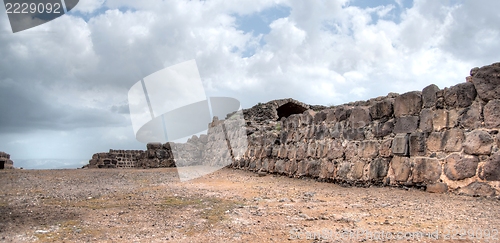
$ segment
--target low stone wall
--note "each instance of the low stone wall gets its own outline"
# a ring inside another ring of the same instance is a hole
[[[14,169],[13,162],[14,161],[10,160],[10,155],[4,152],[0,152],[0,169]]]
[[[333,182],[357,185],[370,185],[374,184],[425,188],[429,192],[443,192],[450,191],[467,195],[496,196],[500,195],[500,94],[500,62],[492,65],[473,69],[467,82],[440,90],[436,85],[431,85],[420,91],[410,92],[400,95],[391,93],[387,96],[333,107],[316,112],[310,109],[299,114],[292,114],[279,120],[250,118],[266,116],[257,114],[247,117],[249,148],[242,158],[236,160],[231,167],[259,172],[276,173],[296,177],[306,176]],[[260,109],[253,107],[254,113]]]

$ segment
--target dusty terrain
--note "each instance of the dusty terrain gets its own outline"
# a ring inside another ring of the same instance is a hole
[[[389,241],[394,242],[420,241],[426,242],[499,242],[500,216],[500,201],[495,199],[478,198],[445,194],[432,194],[413,189],[406,190],[397,188],[349,188],[329,183],[323,183],[308,179],[298,179],[269,175],[261,177],[250,172],[227,169],[187,182],[179,182],[175,169],[129,169],[99,170],[16,170],[0,171],[0,242],[364,242],[378,242],[387,241],[387,237],[401,238],[403,233],[434,233],[430,237],[406,234],[407,239]]]

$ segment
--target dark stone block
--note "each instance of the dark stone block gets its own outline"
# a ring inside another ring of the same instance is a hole
[[[372,106],[369,109],[370,115],[373,120],[384,118],[388,118],[392,117],[393,113],[393,102],[390,100],[385,100],[377,102]]]
[[[433,158],[425,158],[419,157],[421,158],[412,158],[413,162],[412,179],[414,183],[433,183],[439,180],[440,176],[442,172],[441,166],[438,160]]]
[[[420,112],[422,108],[422,101],[421,92],[415,91],[413,92],[409,92],[396,97],[394,104],[394,113],[396,117],[398,117],[410,115],[418,115]]]
[[[472,82],[474,85],[479,97],[484,101],[489,101],[495,99],[500,99],[500,63],[494,63],[494,64],[482,67],[475,72],[472,78]]]
[[[500,153],[493,153],[495,154],[491,155],[487,162],[484,164],[479,173],[479,177],[484,180],[491,181],[500,181]]]
[[[394,155],[403,156],[408,156],[409,154],[409,138],[408,134],[404,133],[405,134],[397,134],[393,140],[392,143],[392,152]]]
[[[475,88],[472,83],[462,83],[456,85],[449,88],[446,88],[444,94],[445,102],[448,107],[458,107],[462,108],[470,106],[476,97],[477,93]]]
[[[477,167],[480,160],[475,156],[464,155],[456,154],[450,154],[446,159],[445,171],[445,175],[452,180],[461,180],[472,177],[476,174]]]
[[[352,128],[357,129],[368,125],[371,121],[370,115],[368,109],[363,107],[355,107],[351,110],[351,114],[349,118]]]
[[[425,134],[421,132],[415,132],[410,135],[409,142],[410,157],[411,156],[421,156],[425,155],[426,151],[426,147]]]
[[[494,99],[496,100],[491,100],[485,105],[484,110],[484,118],[485,126],[488,128],[500,128],[500,100],[498,99]]]
[[[389,161],[386,159],[381,158],[377,158],[370,163],[369,172],[369,179],[372,180],[380,180],[387,176],[387,174],[389,166]]]
[[[410,133],[415,132],[418,128],[419,121],[419,117],[417,116],[408,116],[404,117],[397,117],[396,119],[396,123],[394,127],[394,133]]]
[[[426,87],[422,90],[422,95],[423,107],[426,108],[431,108],[436,106],[437,98],[437,97],[436,93],[440,90],[439,87],[434,84],[433,84]]]

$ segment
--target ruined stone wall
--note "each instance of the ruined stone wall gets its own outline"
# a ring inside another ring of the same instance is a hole
[[[333,107],[316,112],[311,110],[281,118],[270,115],[261,115],[245,116],[247,120],[249,148],[241,159],[236,159],[231,167],[259,172],[277,173],[294,177],[311,177],[333,182],[357,185],[370,185],[374,184],[425,188],[429,192],[444,192],[449,191],[469,195],[500,196],[500,62],[492,65],[471,70],[471,76],[466,78],[469,82],[459,84],[448,88],[440,89],[435,85],[431,85],[420,91],[410,92],[400,95],[391,93],[387,96]],[[259,109],[253,109],[256,114]]]
[[[14,161],[10,160],[10,155],[4,152],[0,152],[0,169],[14,169],[13,162]]]

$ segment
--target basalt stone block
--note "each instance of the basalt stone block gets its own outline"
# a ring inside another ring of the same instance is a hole
[[[422,132],[432,132],[433,130],[433,120],[434,112],[430,109],[423,109],[420,114],[420,120],[419,127]]]
[[[443,140],[444,144],[444,151],[447,152],[457,152],[461,151],[462,147],[462,144],[465,138],[464,135],[463,131],[460,129],[454,128],[456,129],[451,129],[444,132]]]
[[[371,180],[380,180],[385,177],[387,176],[389,165],[389,160],[387,159],[381,158],[377,158],[370,163],[369,170],[368,178]]]
[[[408,116],[404,117],[398,117],[396,118],[396,122],[394,128],[394,133],[410,133],[415,132],[418,128],[419,121],[419,117],[417,116]]]
[[[387,139],[382,142],[380,146],[380,150],[379,152],[380,156],[385,157],[383,158],[391,157],[393,155],[392,152],[392,145],[393,139]]]
[[[482,180],[493,181],[500,181],[500,153],[497,152],[490,156],[490,157],[480,170],[479,175],[479,176]]]
[[[319,160],[308,160],[306,166],[306,175],[315,178],[319,177],[321,170],[321,164]]]
[[[430,184],[429,183],[426,187],[426,191],[432,193],[444,193],[448,191],[448,187],[447,184],[439,182],[438,183]]]
[[[409,116],[417,115],[419,114],[422,108],[422,99],[421,92],[415,91],[413,92],[409,92],[396,97],[394,104],[394,113],[396,117],[406,116],[411,115]]]
[[[324,111],[328,114],[327,115],[325,121],[327,123],[334,123],[338,121],[335,115],[335,109],[328,109]]]
[[[445,102],[448,107],[458,107],[462,108],[470,106],[476,97],[477,94],[474,85],[471,83],[462,83],[445,89],[444,96]]]
[[[317,125],[315,131],[315,136],[314,136],[316,140],[321,140],[328,136],[328,130],[325,124],[320,124],[322,125]]]
[[[441,166],[438,160],[434,158],[424,158],[420,157],[418,158],[413,158],[412,161],[413,168],[412,173],[412,181],[415,183],[433,183],[439,180],[440,176],[442,172]]]
[[[459,123],[462,127],[472,129],[476,129],[482,126],[482,108],[483,110],[481,103],[477,101],[475,101],[471,106],[465,109],[463,113],[459,118]]]
[[[343,130],[343,135],[344,139],[349,140],[364,140],[365,138],[364,130],[362,128],[356,129],[352,128],[348,128]]]
[[[444,160],[446,161],[445,168],[445,175],[452,180],[461,180],[472,177],[476,174],[477,167],[479,162],[478,156],[463,155],[457,154],[451,154]]]
[[[441,132],[432,132],[429,136],[427,140],[426,145],[427,149],[432,152],[438,152],[443,151],[444,146],[444,142],[443,140],[444,134]]]
[[[393,104],[392,100],[387,99],[382,101],[377,102],[372,106],[369,108],[369,112],[372,119],[377,120],[377,119],[386,118],[392,117],[393,113]]]
[[[348,175],[349,178],[353,180],[361,180],[363,177],[364,171],[366,164],[367,163],[363,160],[359,159],[354,161],[352,168],[349,174]]]
[[[335,173],[335,165],[333,161],[324,159],[322,160],[321,161],[321,172],[319,177],[324,179],[325,178],[333,178]]]
[[[410,156],[421,156],[425,155],[426,151],[426,147],[425,134],[421,132],[415,132],[410,135],[409,140],[409,152]]]
[[[327,156],[328,159],[333,159],[342,158],[344,155],[344,148],[340,142],[335,140],[331,140],[333,141],[329,144],[329,150]]]
[[[349,116],[351,111],[347,108],[343,106],[339,106],[335,108],[335,112],[334,113],[335,117],[338,122],[346,120]]]
[[[349,142],[346,147],[345,150],[345,157],[347,160],[351,160],[357,157],[358,150],[359,144],[358,142]]]
[[[282,174],[284,174],[286,172],[285,167],[285,161],[283,160],[278,160],[275,164],[275,169],[274,167],[275,172]]]
[[[477,155],[487,155],[491,154],[492,147],[494,142],[492,137],[488,132],[479,130],[474,130],[466,135],[466,138],[464,143],[463,144],[464,152],[468,154]]]
[[[394,123],[395,123],[394,119],[390,119],[392,120],[385,122],[380,121],[375,123],[372,128],[372,132],[374,135],[374,136],[378,138],[387,136],[391,134],[393,134],[392,133],[394,129]]]
[[[312,142],[314,143],[309,143],[309,144],[307,148],[307,157],[313,158],[316,157],[316,143]]]
[[[362,141],[358,149],[358,155],[363,158],[368,158],[373,159],[377,157],[379,152],[379,145],[378,141],[372,141]]]
[[[346,180],[348,179],[348,175],[351,170],[352,165],[351,163],[347,161],[342,161],[338,166],[336,177],[336,179],[342,180]]]
[[[432,121],[433,125],[434,131],[439,131],[449,126],[449,112],[446,110],[440,109],[435,111],[434,112]]]
[[[398,182],[405,182],[408,180],[411,170],[410,158],[404,157],[395,156],[391,161],[390,169],[394,175],[394,179]]]
[[[351,114],[349,118],[352,128],[357,129],[368,125],[371,121],[370,113],[368,109],[364,107],[355,107],[351,110]]]
[[[472,78],[472,82],[476,89],[479,97],[484,101],[489,101],[495,99],[500,99],[500,63],[495,63],[490,65],[482,67],[476,71]]]
[[[433,84],[431,84],[423,89],[422,91],[422,95],[423,107],[428,108],[430,108],[435,107],[437,99],[437,92],[440,91],[439,87]]]
[[[147,150],[152,150],[161,149],[163,145],[162,143],[148,143],[147,146]]]
[[[296,155],[296,159],[298,160],[302,160],[306,157],[307,153],[307,147],[308,147],[306,143],[300,143],[298,146]]]
[[[409,138],[408,134],[397,134],[393,140],[392,143],[392,152],[394,155],[403,156],[408,156],[409,154]]]
[[[491,197],[495,196],[496,192],[494,188],[493,188],[489,185],[485,183],[479,182],[473,182],[467,186],[458,190],[459,193],[462,194],[470,196],[476,196]]]
[[[484,118],[485,126],[488,128],[500,128],[500,100],[498,99],[494,99],[496,100],[491,100],[485,105],[484,110]]]
[[[314,116],[313,120],[314,124],[319,124],[324,121],[326,120],[327,116],[327,112],[323,111],[318,111],[320,112],[317,112]]]

